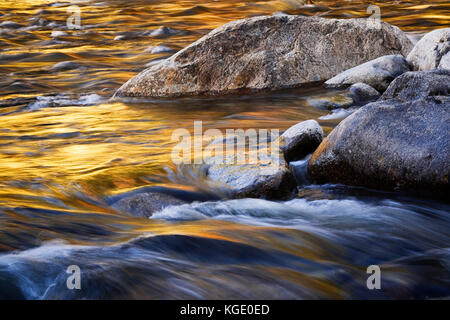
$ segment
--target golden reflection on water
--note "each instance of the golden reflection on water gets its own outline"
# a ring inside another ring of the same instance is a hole
[[[128,191],[140,186],[159,185],[195,191],[198,181],[175,181],[166,173],[166,168],[175,169],[171,163],[172,131],[177,128],[185,128],[192,132],[194,121],[203,121],[203,130],[212,129],[262,128],[283,130],[296,123],[308,119],[317,119],[329,112],[311,107],[307,102],[307,97],[331,94],[315,88],[253,97],[229,97],[222,99],[179,99],[171,101],[114,102],[107,100],[119,86],[155,59],[168,57],[170,53],[150,53],[147,48],[163,45],[176,51],[198,39],[212,29],[232,20],[282,11],[291,14],[315,15],[332,18],[368,17],[366,10],[370,4],[379,5],[382,19],[416,36],[433,29],[449,26],[450,1],[313,1],[314,6],[295,0],[251,1],[234,0],[220,1],[159,1],[129,0],[76,1],[81,10],[82,29],[67,30],[67,7],[76,3],[70,1],[38,0],[0,0],[0,23],[17,23],[19,27],[0,27],[0,251],[21,250],[40,245],[42,241],[62,239],[71,244],[107,246],[149,235],[182,235],[225,240],[268,250],[278,250],[310,261],[335,266],[336,274],[343,267],[359,269],[344,258],[349,247],[329,239],[328,231],[313,232],[305,226],[274,227],[258,226],[212,219],[184,222],[169,222],[161,220],[137,218],[111,209],[104,196]],[[259,270],[265,282],[282,279],[308,291],[315,297],[346,298],[349,290],[334,283],[332,275],[314,269],[309,274],[282,267],[248,266],[244,264],[239,266],[243,275]],[[174,34],[153,37],[148,33],[162,26],[176,30]],[[58,62],[72,62],[78,64],[75,68],[64,70],[53,69]],[[340,120],[320,120],[327,134]],[[50,98],[41,108],[31,108],[38,96]],[[78,102],[93,94],[100,98],[84,106]],[[225,283],[232,279],[217,271],[214,276]],[[220,297],[215,286],[208,291]],[[146,297],[145,293],[134,292],[135,297]],[[51,35],[55,31],[66,32],[57,37]],[[353,277],[366,273],[361,269]],[[257,294],[260,288],[249,288]]]
[[[1,102],[17,99],[33,99],[36,95],[79,94],[97,93],[107,99],[119,85],[144,68],[146,63],[168,54],[152,54],[144,51],[150,46],[166,45],[177,50],[196,40],[208,31],[229,21],[255,15],[270,14],[279,11],[290,13],[345,18],[370,16],[366,11],[368,4],[380,5],[382,19],[398,26],[407,31],[422,33],[428,30],[448,25],[449,2],[443,1],[432,1],[425,4],[421,1],[313,1],[314,5],[307,5],[306,1],[286,0],[262,1],[134,1],[131,7],[128,1],[81,1],[76,3],[81,9],[82,30],[68,30],[65,26],[70,2],[43,0],[1,0],[0,5],[0,21],[13,21],[30,28],[25,31],[2,31],[0,35],[2,87],[0,94]],[[178,106],[147,103],[133,104],[104,102],[91,106],[70,106],[46,108],[31,112],[23,111],[1,116],[0,165],[0,184],[4,187],[0,193],[9,193],[7,184],[13,181],[31,181],[35,179],[66,185],[73,182],[86,183],[83,187],[94,192],[115,192],[148,183],[144,180],[151,175],[164,175],[164,167],[170,166],[171,136],[172,130],[179,127],[191,129],[194,120],[203,120],[205,128],[277,128],[282,130],[299,121],[312,118],[316,119],[327,112],[306,107],[305,101],[268,102],[263,100],[254,102],[236,100],[218,105],[214,101],[198,103],[194,101],[178,102]],[[172,36],[156,37],[142,36],[142,32],[156,29],[161,26],[169,27],[180,32]],[[72,61],[80,64],[83,68],[53,72],[52,66],[61,61]],[[42,27],[31,24],[38,13],[44,20]],[[52,31],[63,31],[68,34],[55,40],[52,36]],[[337,121],[322,121],[327,133]],[[5,113],[18,110],[13,106],[7,106],[0,110]],[[118,35],[134,33],[124,40],[114,40]],[[53,21],[56,25],[48,27]]]

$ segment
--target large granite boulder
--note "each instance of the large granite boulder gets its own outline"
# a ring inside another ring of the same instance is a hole
[[[309,177],[315,182],[321,183],[329,182],[371,187],[380,189],[395,190],[399,189],[430,192],[436,195],[444,195],[449,193],[450,149],[450,97],[439,96],[404,102],[395,99],[371,103],[363,107],[341,122],[324,140],[312,156],[308,165]]]
[[[381,98],[382,100],[386,100],[395,98],[403,101],[414,100],[431,96],[444,96],[450,94],[450,70],[436,69],[435,70],[424,72],[426,71],[409,72],[405,73],[394,80],[383,94]]]
[[[405,34],[397,27],[381,22],[379,27],[366,19],[330,19],[302,16],[277,15],[253,17],[228,23],[216,29],[177,53],[170,58],[148,68],[129,80],[115,93],[115,97],[173,97],[189,95],[218,95],[230,93],[241,93],[295,87],[307,83],[326,80],[345,70],[381,56],[393,54],[407,55],[413,46]]]
[[[337,75],[325,82],[327,87],[340,87],[355,84],[361,82],[371,86],[379,91],[384,91],[389,86],[390,82],[400,75],[410,70],[410,65],[402,55],[389,55],[380,57],[357,66],[347,70]]]
[[[281,135],[280,140],[281,149],[283,152],[285,160],[289,162],[301,159],[315,150],[323,140],[323,130],[317,121],[313,120],[308,120],[299,123],[289,128]]]
[[[423,36],[421,40],[419,40],[407,57],[408,60],[415,70],[420,71],[426,71],[438,68],[445,69],[450,69],[450,28],[445,28],[443,29],[438,29],[430,32]]]

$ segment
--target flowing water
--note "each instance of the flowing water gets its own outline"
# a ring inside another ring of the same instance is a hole
[[[440,298],[450,296],[450,206],[445,202],[335,185],[306,185],[293,200],[278,202],[252,199],[222,200],[195,170],[177,168],[171,163],[172,131],[177,128],[192,130],[194,121],[203,120],[203,128],[275,128],[283,130],[302,120],[317,118],[327,133],[340,121],[339,115],[327,116],[329,112],[309,105],[308,99],[335,94],[320,88],[299,89],[258,96],[239,96],[222,99],[187,99],[122,102],[108,100],[116,88],[145,67],[169,56],[218,26],[235,19],[278,12],[341,18],[368,17],[367,7],[374,3],[380,7],[382,19],[400,27],[416,40],[430,30],[450,26],[450,3],[445,1],[314,1],[312,5],[293,0],[256,1],[224,0],[211,1],[107,0],[102,1],[0,0],[0,298],[56,299],[63,298],[279,298]],[[112,209],[111,204],[125,194],[151,189],[180,194],[191,203],[162,210],[150,218],[139,218]],[[368,290],[366,267],[379,264],[382,271],[382,290]],[[75,264],[81,268],[81,291],[66,288],[67,267]],[[81,29],[68,29],[66,20],[79,10]]]

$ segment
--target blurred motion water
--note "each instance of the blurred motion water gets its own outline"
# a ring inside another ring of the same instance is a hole
[[[250,199],[218,201],[195,172],[182,173],[170,161],[172,131],[177,128],[193,129],[193,121],[202,120],[204,129],[248,128],[285,129],[302,120],[317,119],[327,133],[340,122],[327,111],[310,106],[308,99],[337,93],[323,88],[304,88],[256,96],[237,96],[224,99],[194,98],[121,102],[109,100],[114,91],[124,82],[147,66],[169,56],[218,26],[235,19],[279,12],[337,18],[368,17],[367,8],[371,3],[380,6],[382,19],[403,29],[415,40],[430,30],[449,26],[450,1],[313,1],[314,5],[294,0],[256,1],[137,1],[108,0],[100,1],[0,0],[0,298],[56,299],[61,298],[270,298],[440,298],[450,296],[450,220],[448,203],[403,195],[332,185],[304,187],[295,199],[285,202]],[[133,217],[110,207],[112,198],[143,187],[162,187],[168,190],[184,190],[211,200],[163,209],[150,219]],[[68,290],[66,286],[66,267],[78,264],[82,271],[82,290]],[[381,265],[383,290],[368,290],[366,267],[373,264]],[[66,22],[73,12],[75,4],[80,9],[81,29],[69,29]]]

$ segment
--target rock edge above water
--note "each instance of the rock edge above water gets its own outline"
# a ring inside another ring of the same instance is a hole
[[[241,93],[297,87],[304,84],[327,80],[343,71],[384,55],[399,54],[406,56],[413,46],[407,36],[398,28],[382,21],[379,28],[368,19],[330,19],[314,17],[281,15],[283,16],[259,16],[230,22],[216,29],[177,53],[170,58],[143,71],[128,81],[115,93],[114,97],[174,97],[194,95],[221,95],[231,93]]]

